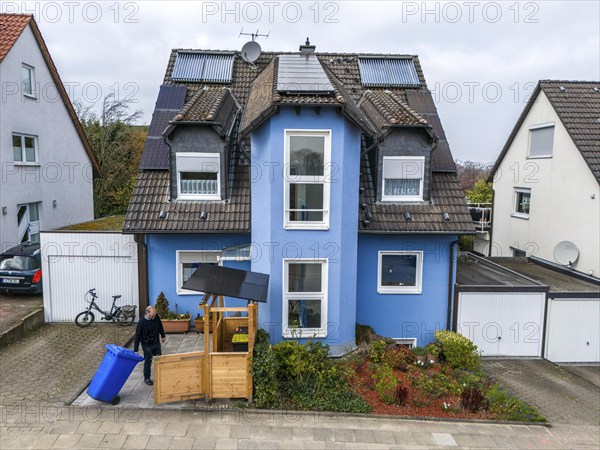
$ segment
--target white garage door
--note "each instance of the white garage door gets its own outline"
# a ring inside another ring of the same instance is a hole
[[[517,356],[540,357],[543,326],[545,293],[493,293],[459,292],[457,331],[473,341],[477,346],[483,356]]]
[[[591,362],[595,363],[600,361],[600,299],[568,299],[553,299],[549,301],[546,344],[546,359],[555,362]]]
[[[122,295],[117,301],[117,305],[139,305],[138,284],[137,247],[132,236],[119,233],[74,233],[42,232],[42,263],[45,322],[72,322],[77,314],[85,309],[87,305],[83,297],[89,289],[96,288],[98,306],[104,310],[110,310],[113,295]],[[100,313],[95,313],[96,320],[100,322]]]

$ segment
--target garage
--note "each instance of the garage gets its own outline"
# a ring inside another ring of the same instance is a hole
[[[545,356],[548,360],[559,363],[568,362],[583,363],[600,362],[600,294],[591,292],[584,297],[582,292],[578,298],[558,297],[550,298],[548,307],[546,349]]]
[[[570,270],[536,258],[484,258],[471,253],[461,253],[458,260],[453,313],[453,329],[467,337],[477,345],[483,356],[532,357],[544,357],[554,362],[600,362],[600,279]]]
[[[87,304],[84,300],[84,296],[88,290],[95,288],[98,296],[97,305],[104,310],[110,310],[113,295],[122,295],[116,305],[135,305],[139,307],[138,282],[137,247],[132,236],[116,232],[88,232],[54,231],[41,233],[44,312],[46,322],[71,322],[79,312],[83,311]]]

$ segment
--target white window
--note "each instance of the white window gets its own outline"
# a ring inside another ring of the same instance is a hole
[[[416,293],[420,294],[422,291],[422,277],[423,255],[423,251],[380,251],[378,265],[378,293],[383,294],[395,294]]]
[[[518,217],[525,218],[529,218],[530,208],[531,194],[531,190],[526,188],[515,188],[514,199],[514,203],[513,216]]]
[[[551,157],[553,152],[554,125],[545,124],[530,128],[529,131],[529,157],[533,158],[542,157]]]
[[[300,259],[294,260],[284,260],[283,275],[283,336],[288,338],[301,337],[327,337],[327,303],[328,281],[328,260]]]
[[[38,159],[37,150],[37,138],[33,136],[13,133],[12,137],[13,155],[14,161],[18,163],[37,163]]]
[[[307,130],[303,131],[295,130],[285,130],[285,138],[284,227],[291,229],[328,229],[329,223],[330,170],[331,150],[331,131]]]
[[[392,156],[383,158],[383,184],[382,201],[393,201],[397,202],[412,201],[423,201],[423,186],[425,157],[410,157]]]
[[[216,251],[177,251],[176,253],[177,269],[176,284],[177,294],[182,295],[203,295],[200,292],[183,289],[183,284],[186,282],[199,266],[200,263],[217,265],[220,252]]]
[[[176,157],[178,198],[196,200],[220,200],[220,155],[215,153],[177,153]]]
[[[31,97],[35,97],[35,81],[34,68],[31,66],[22,63],[22,77],[23,95]]]

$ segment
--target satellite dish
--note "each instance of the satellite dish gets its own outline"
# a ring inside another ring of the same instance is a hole
[[[579,255],[579,251],[576,245],[570,241],[562,241],[557,244],[554,248],[553,254],[554,258],[558,263],[562,265],[569,266],[577,260]]]
[[[249,41],[242,47],[241,54],[242,59],[248,63],[252,63],[257,60],[261,53],[261,48],[259,44],[255,41]]]

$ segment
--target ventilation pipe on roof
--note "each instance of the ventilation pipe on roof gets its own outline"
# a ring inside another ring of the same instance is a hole
[[[306,42],[304,45],[300,45],[299,50],[302,54],[307,55],[312,54],[315,52],[316,46],[310,44],[309,38],[307,36]]]

